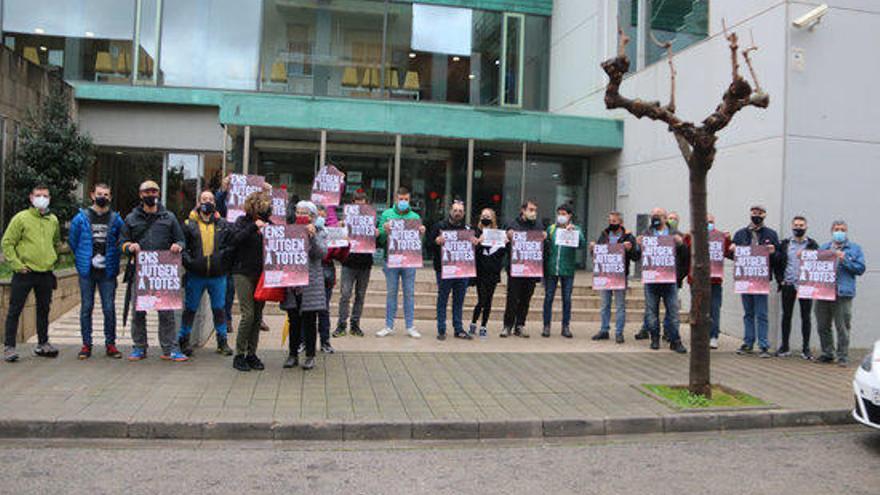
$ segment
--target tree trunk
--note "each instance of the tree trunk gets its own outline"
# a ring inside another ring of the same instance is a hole
[[[690,315],[691,343],[689,392],[711,398],[710,375],[710,360],[709,337],[711,325],[710,311],[711,307],[710,265],[708,245],[707,218],[707,176],[714,153],[705,154],[695,150],[689,163],[690,177],[690,199],[693,259],[692,264],[691,309]]]

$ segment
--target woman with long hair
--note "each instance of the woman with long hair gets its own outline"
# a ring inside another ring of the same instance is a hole
[[[480,339],[486,339],[488,335],[486,327],[489,319],[492,307],[492,301],[496,289],[501,279],[500,275],[507,250],[507,246],[486,246],[481,243],[476,247],[476,263],[477,275],[475,283],[477,290],[478,300],[474,310],[469,331],[473,335],[477,330],[477,321],[482,316],[479,332]],[[497,215],[492,208],[484,208],[481,212],[476,229],[476,235],[482,242],[483,232],[487,229],[498,229]]]

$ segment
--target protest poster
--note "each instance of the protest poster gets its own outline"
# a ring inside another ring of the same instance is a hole
[[[320,169],[314,179],[312,188],[311,199],[312,202],[326,206],[339,206],[343,192],[345,189],[345,174],[331,164],[327,164],[326,166]]]
[[[557,246],[577,248],[580,246],[579,230],[573,229],[557,228],[555,232],[555,243]]]
[[[135,311],[155,311],[178,310],[183,308],[181,292],[181,268],[182,258],[180,253],[173,253],[168,250],[161,251],[138,251],[136,259],[135,299],[136,297]]]
[[[326,236],[326,244],[328,248],[343,248],[349,246],[348,231],[347,227],[325,227],[324,229]]]
[[[288,196],[286,188],[273,188],[271,193],[272,205],[272,215],[270,216],[270,220],[273,224],[282,225],[286,223],[287,215]]]
[[[642,282],[645,284],[661,284],[676,283],[676,243],[674,237],[669,235],[659,235],[655,236],[646,236],[642,237]]]
[[[837,291],[837,268],[838,258],[834,250],[812,250],[802,249],[799,254],[799,272],[797,286],[797,295],[799,299],[809,299],[829,301],[836,301]]]
[[[626,288],[626,274],[625,245],[618,243],[611,244],[595,244],[593,250],[593,290],[622,290]]]
[[[515,231],[511,242],[510,265],[510,275],[513,277],[526,278],[539,278],[543,277],[543,259],[544,231],[538,230],[532,230],[528,231]]]
[[[724,271],[724,247],[727,235],[723,232],[715,230],[708,233],[709,254],[710,262],[710,277],[713,279],[723,279]]]
[[[503,248],[507,245],[507,235],[505,231],[500,229],[484,229],[482,232],[482,238],[481,245],[486,247]]]
[[[750,294],[757,295],[770,293],[770,279],[769,248],[765,245],[755,245],[753,246],[736,246],[734,260],[734,285],[736,294]]]
[[[371,254],[376,252],[376,213],[374,207],[369,205],[359,205],[353,204],[344,206],[344,219],[350,245],[350,253],[356,253]]]
[[[417,219],[395,219],[390,221],[390,231],[387,235],[387,268],[419,268],[423,266],[422,259],[422,245],[420,229],[421,221]]]
[[[308,253],[310,246],[310,241],[306,225],[266,225],[263,230],[264,264],[264,286],[268,288],[289,287],[299,287],[308,285],[309,281],[308,262]]]
[[[264,176],[253,175],[231,174],[230,176],[228,192],[226,200],[227,210],[226,220],[230,222],[235,222],[237,218],[244,215],[243,205],[247,197],[253,192],[262,191],[265,181]]]
[[[476,276],[476,271],[474,241],[475,238],[473,230],[444,230],[440,233],[444,240],[441,250],[442,259],[441,260],[441,275],[442,279],[452,279],[471,278]]]

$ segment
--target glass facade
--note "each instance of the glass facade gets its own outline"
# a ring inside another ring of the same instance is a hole
[[[631,40],[626,50],[631,62],[630,72],[635,71],[663,59],[666,55],[666,49],[661,45],[671,41],[674,53],[706,38],[708,34],[708,18],[709,0],[618,0],[618,17],[620,25]],[[638,29],[643,22],[647,26],[644,31]]]

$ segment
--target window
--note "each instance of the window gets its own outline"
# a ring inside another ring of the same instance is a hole
[[[630,39],[630,43],[627,48],[627,53],[631,63],[630,70],[635,71],[660,60],[666,55],[666,51],[660,44],[671,42],[674,51],[679,51],[707,37],[708,29],[708,0],[620,0],[618,4],[618,17],[620,25]],[[639,25],[644,22],[648,25],[650,31],[639,30]]]

